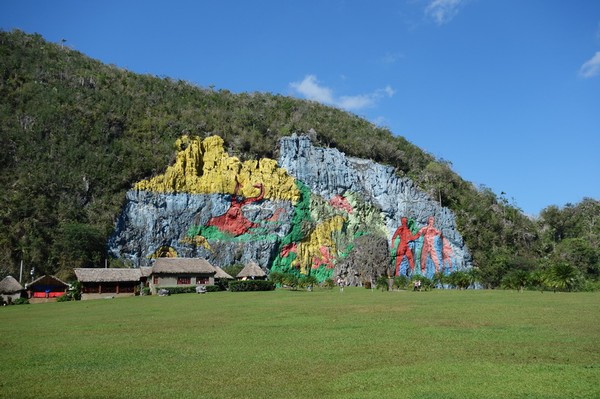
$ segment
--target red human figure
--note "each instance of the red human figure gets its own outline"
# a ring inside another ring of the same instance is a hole
[[[403,217],[401,220],[401,226],[397,228],[397,229],[392,238],[392,245],[394,245],[394,241],[397,237],[401,237],[397,247],[396,252],[396,270],[395,275],[400,275],[400,266],[404,257],[408,259],[410,269],[414,272],[414,259],[412,251],[409,246],[409,242],[417,239],[420,235],[420,233],[415,234],[414,236],[407,225],[407,218]]]
[[[435,236],[442,236],[441,232],[434,227],[434,219],[431,215],[428,220],[428,224],[419,230],[417,234],[423,236],[423,244],[421,252],[421,257],[420,261],[421,265],[421,271],[424,275],[426,270],[426,265],[427,255],[430,255],[434,263],[436,273],[439,272],[439,258],[435,246]]]
[[[454,254],[449,242],[447,239],[443,238],[442,257],[442,268],[446,267],[446,264],[448,264],[448,268],[451,272],[452,270],[452,257]]]
[[[234,194],[231,198],[231,206],[224,214],[210,219],[207,224],[209,226],[216,226],[220,231],[228,233],[234,236],[238,236],[247,232],[251,228],[259,226],[247,219],[243,214],[242,207],[248,204],[262,200],[264,197],[264,188],[262,184],[253,185],[260,190],[260,194],[256,197],[247,198],[242,200],[238,200],[237,196],[240,186],[237,182]]]
[[[332,269],[335,267],[333,263],[333,259],[330,253],[329,252],[329,248],[325,246],[321,246],[319,250],[321,256],[314,256],[313,259],[313,263],[312,268],[314,269],[318,269],[320,265],[324,264],[328,269]]]

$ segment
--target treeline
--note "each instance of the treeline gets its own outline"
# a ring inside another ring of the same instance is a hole
[[[447,163],[438,160],[407,141],[350,113],[313,102],[267,93],[235,93],[199,87],[184,81],[137,74],[98,62],[63,45],[46,42],[40,35],[13,31],[0,33],[0,189],[0,274],[15,273],[21,261],[37,273],[51,273],[67,277],[73,268],[102,266],[106,255],[106,241],[123,204],[125,193],[135,182],[162,172],[175,158],[173,143],[181,134],[220,135],[224,139],[230,153],[242,159],[277,156],[279,138],[295,132],[309,135],[318,145],[335,147],[349,155],[372,159],[395,167],[399,175],[410,177],[436,200],[454,211],[483,283],[492,287],[500,286],[504,277],[514,270],[534,270],[558,259],[573,263],[588,278],[598,278],[598,201],[589,200],[567,209],[547,208],[537,221],[527,218],[517,207],[485,188],[478,188],[460,178]],[[585,214],[591,224],[571,224],[572,212]],[[550,234],[562,216],[568,233]],[[585,252],[585,270],[571,257]],[[576,246],[578,254],[566,253]]]

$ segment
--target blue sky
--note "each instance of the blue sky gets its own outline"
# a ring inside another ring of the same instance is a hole
[[[491,188],[532,216],[547,206],[578,202],[584,197],[600,199],[600,0],[499,0],[311,1],[148,1],[59,1],[3,0],[0,4],[0,28],[37,32],[52,43],[66,39],[65,44],[95,59],[137,72],[180,79],[202,86],[239,92],[269,92],[309,99],[345,109],[389,129],[437,157],[451,162],[455,171],[468,181]]]

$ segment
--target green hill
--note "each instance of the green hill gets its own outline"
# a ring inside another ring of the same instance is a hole
[[[133,183],[160,173],[175,159],[173,143],[183,134],[218,135],[223,138],[230,154],[246,159],[266,156],[276,157],[278,139],[294,132],[309,134],[318,145],[335,147],[347,154],[394,166],[398,174],[410,177],[434,198],[455,212],[460,230],[473,255],[474,265],[479,269],[481,282],[496,287],[510,270],[534,270],[540,265],[539,260],[553,251],[558,242],[552,238],[545,239],[549,226],[544,219],[537,224],[503,198],[499,198],[489,189],[475,187],[453,172],[449,164],[439,161],[401,137],[347,112],[313,102],[267,93],[235,93],[198,87],[184,81],[137,74],[99,62],[64,46],[47,42],[39,35],[14,31],[0,33],[0,215],[0,265],[2,274],[15,273],[21,260],[38,273],[57,273],[66,277],[73,267],[102,265],[106,256],[106,242],[122,205],[125,193]],[[587,249],[598,236],[596,223],[585,243]],[[591,200],[592,215],[598,208],[598,202]]]

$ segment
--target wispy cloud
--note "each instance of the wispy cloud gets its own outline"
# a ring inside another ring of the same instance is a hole
[[[582,77],[586,78],[590,78],[600,74],[600,51],[597,51],[593,57],[584,63],[581,67],[579,72]]]
[[[396,93],[389,85],[384,88],[376,90],[370,93],[348,96],[335,96],[332,90],[328,87],[322,85],[317,79],[316,75],[307,75],[302,81],[290,83],[290,86],[298,93],[307,99],[342,108],[348,110],[357,110],[375,106],[378,101],[386,97],[391,97]]]
[[[425,10],[425,14],[429,17],[433,19],[436,24],[442,25],[449,22],[458,14],[459,10],[464,4],[467,0],[431,0],[427,6]]]
[[[384,56],[380,58],[379,62],[384,65],[390,65],[394,64],[398,60],[404,57],[401,53],[397,53],[387,52]]]

